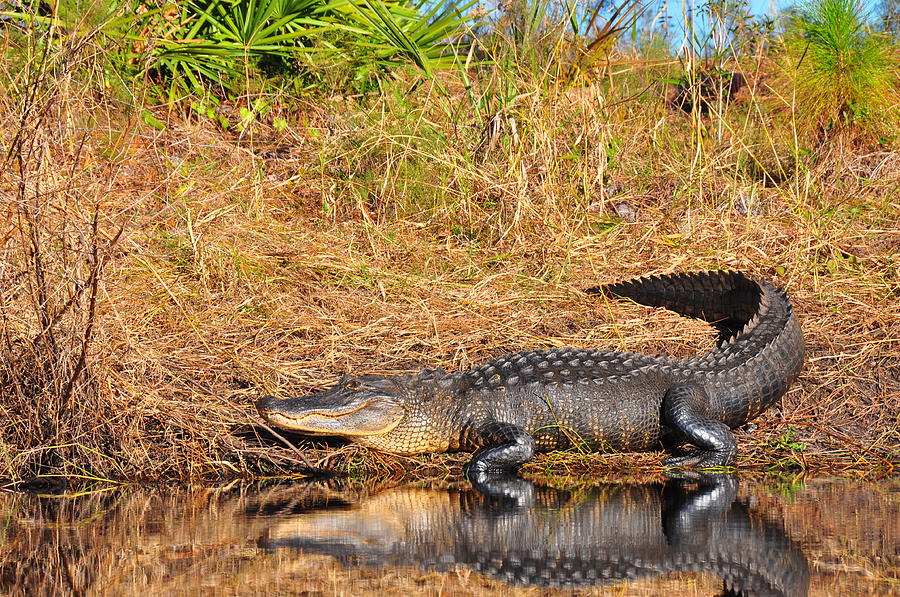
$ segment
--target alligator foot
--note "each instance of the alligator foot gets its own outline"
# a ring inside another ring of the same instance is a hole
[[[699,468],[732,466],[736,461],[737,445],[731,430],[724,424],[710,417],[709,410],[709,397],[702,388],[695,386],[676,386],[667,392],[663,401],[663,416],[668,425],[688,442],[697,447],[694,451],[676,455],[664,460],[664,465],[668,467]]]
[[[523,463],[531,459],[535,451],[535,445],[533,437],[521,427],[510,423],[491,421],[481,427],[478,431],[483,443],[486,447],[478,451],[473,457],[472,461],[465,466],[464,471],[468,479],[480,478],[486,475],[494,475],[513,472]]]

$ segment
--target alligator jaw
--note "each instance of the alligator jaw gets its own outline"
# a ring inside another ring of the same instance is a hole
[[[268,422],[278,427],[307,434],[356,437],[386,434],[395,428],[403,418],[404,408],[388,396],[370,395],[327,406],[315,396],[282,400],[269,396],[260,399],[256,406],[261,416]]]

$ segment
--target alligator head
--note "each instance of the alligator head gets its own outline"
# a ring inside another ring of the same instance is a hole
[[[312,435],[338,435],[347,437],[385,434],[394,429],[403,418],[404,408],[398,399],[396,385],[388,378],[373,376],[351,377],[345,376],[331,389],[305,397],[280,400],[271,396],[264,397],[258,401],[257,408],[261,416],[269,422],[282,428]]]
[[[444,394],[454,376],[442,372],[427,371],[415,376],[346,376],[330,389],[304,397],[283,399],[268,396],[260,399],[256,406],[263,419],[275,426],[307,435],[344,437],[359,444],[398,454],[412,454],[424,451],[445,451],[448,441],[446,434],[436,433],[429,421],[434,412],[421,406]]]

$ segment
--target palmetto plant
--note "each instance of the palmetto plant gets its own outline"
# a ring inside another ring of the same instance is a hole
[[[410,60],[429,75],[433,68],[448,67],[454,64],[456,53],[451,52],[448,44],[470,19],[465,13],[478,1],[474,0],[459,4],[451,0],[432,1],[428,0],[417,0],[408,3],[398,2],[387,3],[381,0],[361,0],[349,3],[348,15],[354,26],[352,31],[359,35],[358,45],[371,47],[380,60],[395,61],[399,56]]]
[[[436,2],[383,0],[195,0],[182,5],[177,20],[171,21],[172,29],[155,36],[154,65],[170,73],[183,73],[194,87],[199,87],[204,79],[222,83],[223,75],[238,75],[250,63],[264,57],[290,58],[300,53],[332,53],[347,50],[335,47],[322,37],[329,33],[340,33],[343,43],[370,51],[380,63],[412,62],[427,73],[453,56],[447,46],[468,20],[464,11],[470,5],[458,6],[449,0],[440,0]]]
[[[275,55],[285,56],[304,38],[329,29],[329,25],[321,18],[329,16],[329,4],[313,0],[278,0],[239,2],[224,0],[200,0],[183,4],[178,12],[154,21],[144,29],[151,51],[151,67],[171,75],[183,74],[193,86],[199,88],[202,80],[222,82],[223,75],[236,75],[252,60]],[[153,10],[147,18],[155,17]]]
[[[315,62],[317,56],[328,55],[327,64],[344,57],[350,62],[354,54],[367,56],[383,67],[410,61],[428,74],[436,67],[449,66],[459,53],[453,46],[471,18],[468,12],[475,0],[458,3],[453,0],[191,0],[187,2],[161,4],[152,0],[126,0],[99,3],[99,15],[89,23],[75,13],[42,15],[23,4],[16,10],[0,10],[0,19],[21,25],[23,31],[53,31],[60,35],[90,28],[113,42],[128,63],[144,65],[147,70],[168,81],[181,82],[189,89],[200,90],[210,81],[226,87],[231,79],[247,74],[249,69],[263,59],[282,59],[289,63],[304,55],[306,63]],[[55,43],[52,34],[47,42]]]

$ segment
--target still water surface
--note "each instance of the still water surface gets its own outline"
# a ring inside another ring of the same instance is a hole
[[[0,590],[3,594],[166,595],[544,595],[559,594],[637,596],[791,596],[900,595],[900,481],[863,482],[821,479],[770,482],[720,476],[698,482],[663,480],[641,484],[585,482],[565,489],[546,487],[512,477],[476,489],[462,483],[453,487],[406,486],[386,488],[313,483],[260,487],[234,486],[178,491],[118,491],[74,497],[0,496],[4,523],[0,559]]]

